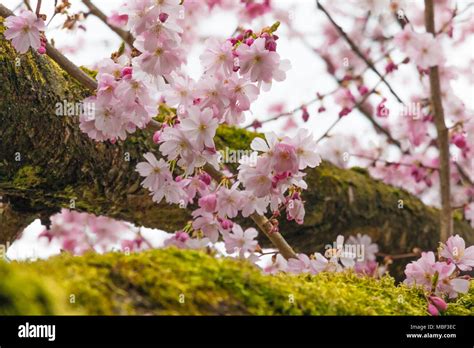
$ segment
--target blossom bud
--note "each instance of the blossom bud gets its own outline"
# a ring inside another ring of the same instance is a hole
[[[369,92],[367,91],[369,91],[367,87],[363,85],[359,85],[361,86],[358,86],[358,90],[361,96],[363,96]]]
[[[168,20],[169,15],[166,13],[160,13],[159,15],[159,19],[162,23],[166,22],[167,18]]]
[[[124,67],[121,71],[121,77],[125,79],[128,79],[132,77],[133,69],[132,67]]]
[[[199,175],[199,180],[200,180],[206,184],[206,185],[210,185],[211,184],[211,180],[212,180],[209,174],[207,173],[203,173]]]
[[[251,46],[253,44],[254,40],[253,38],[250,38],[246,39],[245,43],[249,46]]]
[[[386,98],[385,98],[377,105],[377,109],[376,113],[378,117],[388,117],[390,112],[388,108],[386,108],[385,103],[386,102]]]
[[[447,307],[447,305],[445,301],[441,298],[436,296],[431,296],[430,295],[429,300],[439,311],[446,311]]]
[[[215,211],[217,202],[217,198],[215,193],[212,193],[202,197],[198,200],[198,205],[206,211],[211,213]]]
[[[225,230],[229,230],[233,228],[233,222],[230,220],[226,219],[222,219],[220,222],[221,227]]]
[[[439,315],[439,311],[438,310],[433,304],[429,303],[428,306],[428,312],[433,316],[437,316]]]
[[[301,108],[303,113],[302,114],[303,121],[306,122],[308,121],[310,116],[308,111],[306,107],[304,106]]]
[[[465,136],[462,134],[456,133],[458,134],[454,134],[451,138],[451,143],[452,143],[458,147],[458,148],[463,149],[465,148],[467,144]]]
[[[153,136],[153,142],[156,144],[158,144],[160,140],[161,131],[160,133],[160,131],[156,131]]]

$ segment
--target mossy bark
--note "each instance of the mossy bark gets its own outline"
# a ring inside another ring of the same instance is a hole
[[[16,261],[8,265],[0,260],[0,274],[4,275],[0,288],[0,315],[63,314],[122,315],[127,314],[138,315],[427,315],[427,302],[422,290],[395,284],[393,278],[387,277],[378,280],[349,273],[322,273],[315,276],[275,275],[265,275],[254,266],[246,262],[228,259],[219,259],[201,252],[166,249],[134,254],[112,253],[103,255],[91,254],[80,257],[73,257],[66,254],[43,261],[25,263]],[[474,289],[450,305],[447,313],[453,315],[474,315]]]
[[[64,207],[125,220],[140,225],[172,231],[183,227],[190,217],[189,212],[178,207],[152,203],[148,193],[140,187],[140,179],[135,170],[136,163],[142,160],[142,155],[149,150],[157,152],[156,145],[151,142],[151,130],[139,131],[114,145],[94,142],[79,130],[78,118],[56,115],[56,103],[78,103],[89,93],[47,57],[30,52],[19,56],[7,41],[0,37],[0,194],[15,212],[30,217],[40,216],[44,219]],[[304,225],[282,222],[281,230],[285,237],[297,251],[309,252],[322,249],[325,244],[335,239],[337,234],[369,233],[380,246],[382,251],[393,253],[409,251],[413,248],[436,249],[439,233],[439,210],[423,205],[420,200],[404,191],[384,184],[372,178],[362,169],[343,170],[325,162],[320,167],[308,171],[307,179],[309,188],[304,194],[307,213]],[[223,127],[218,131],[217,144],[235,149],[245,149],[256,134]],[[465,237],[468,244],[474,244],[474,232],[467,222],[456,219],[454,232]],[[0,243],[13,240],[16,233],[6,233],[6,218],[0,221]]]

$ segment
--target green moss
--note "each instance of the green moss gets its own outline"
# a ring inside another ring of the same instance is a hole
[[[84,72],[89,76],[94,79],[96,79],[96,78],[98,71],[94,70],[92,70],[84,66],[80,66],[80,69]]]
[[[17,267],[13,267],[4,262],[0,262],[0,273],[1,277],[0,286],[0,315],[15,315],[19,314],[40,315],[49,315],[61,313],[64,314],[79,314],[70,308],[66,308],[66,302],[60,300],[62,296],[62,290],[53,282],[25,269],[20,269]]]
[[[380,280],[357,276],[351,273],[321,274],[315,276],[265,275],[249,263],[227,259],[219,259],[201,252],[167,249],[128,254],[110,253],[102,255],[90,254],[80,257],[75,257],[65,254],[47,260],[30,263],[16,262],[10,264],[0,263],[0,273],[16,276],[3,278],[0,288],[0,314],[62,314],[72,312],[109,315],[121,314],[196,315],[230,314],[271,315],[426,315],[426,299],[420,290],[395,285],[393,278],[385,277]],[[472,313],[472,293],[450,306],[450,314],[462,315]],[[19,301],[13,289],[20,289],[23,294]],[[60,305],[68,303],[67,309]],[[62,291],[51,291],[58,288]]]
[[[250,148],[250,144],[253,139],[258,136],[262,137],[263,135],[243,129],[233,127],[229,126],[222,125],[217,129],[216,136],[216,145],[218,149],[223,149],[227,146],[229,149],[240,150],[246,150]]]
[[[13,180],[14,185],[20,188],[32,188],[38,186],[45,181],[41,176],[41,168],[36,166],[22,166],[18,171],[15,176]]]

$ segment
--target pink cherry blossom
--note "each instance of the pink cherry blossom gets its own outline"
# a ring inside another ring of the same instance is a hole
[[[200,56],[201,62],[206,72],[212,74],[219,72],[224,73],[225,76],[229,76],[233,73],[234,63],[233,46],[228,40],[223,43],[215,38],[209,38],[205,43],[206,49],[202,55]]]
[[[26,53],[31,46],[35,50],[40,48],[41,44],[40,33],[45,30],[45,26],[44,21],[36,16],[36,14],[30,11],[23,11],[17,16],[10,16],[5,19],[5,27],[7,28],[4,33],[5,38],[12,41],[14,48],[20,53]]]
[[[136,169],[138,173],[146,179],[142,182],[142,186],[152,191],[158,190],[166,181],[171,180],[172,176],[167,163],[163,159],[157,160],[154,154],[147,152],[144,156],[147,162],[141,162],[137,164]]]
[[[128,21],[128,15],[126,14],[120,14],[116,11],[113,11],[109,17],[107,17],[107,23],[116,27],[122,27],[126,25]]]
[[[257,230],[254,228],[248,228],[244,232],[240,225],[234,224],[233,228],[231,233],[224,235],[224,240],[226,247],[227,253],[232,253],[238,250],[240,258],[243,258],[246,252],[255,252],[258,243],[255,239],[258,234]]]
[[[296,153],[296,149],[293,145],[281,142],[276,144],[273,151],[274,153],[273,159],[274,163],[273,167],[276,173],[281,173],[285,172],[296,173],[298,170],[298,159]]]
[[[218,125],[218,121],[213,117],[213,113],[211,109],[207,108],[201,111],[198,107],[188,107],[188,117],[181,122],[181,128],[184,134],[188,136],[190,140],[194,142],[199,150],[205,147],[214,148],[214,143],[213,139],[215,135]]]
[[[471,226],[474,227],[474,202],[472,202],[466,206],[464,211],[465,213],[465,218],[471,222]]]
[[[220,224],[216,218],[211,214],[205,213],[198,217],[193,221],[193,228],[197,230],[201,230],[205,236],[209,238],[211,242],[216,243],[219,237],[220,228]]]
[[[184,62],[182,49],[172,40],[157,41],[153,47],[154,48],[149,47],[149,51],[145,51],[144,43],[143,41],[137,40],[135,44],[137,48],[144,51],[139,57],[134,58],[134,61],[142,70],[151,75],[165,75],[169,74],[180,66]]]
[[[466,248],[464,239],[458,235],[449,237],[446,244],[441,243],[441,248],[440,255],[446,259],[454,263],[460,270],[465,271],[470,271],[474,266],[474,245]]]
[[[363,236],[359,233],[355,236],[350,236],[347,241],[346,244],[350,245],[354,245],[358,246],[363,249],[363,261],[375,261],[376,257],[376,253],[380,250],[377,244],[373,243],[371,237],[365,234]],[[359,261],[361,260],[356,260]]]
[[[238,47],[236,51],[238,56],[241,74],[245,75],[248,74],[252,82],[262,82],[271,83],[273,79],[277,81],[283,81],[286,77],[285,71],[289,69],[288,62],[286,61],[281,62],[278,53],[265,49],[265,38],[257,38],[251,46],[243,44]]]
[[[237,217],[238,211],[242,209],[243,201],[241,192],[237,190],[238,183],[233,185],[230,189],[223,187],[218,190],[217,195],[217,208],[219,217],[223,218],[225,217],[232,218]]]
[[[287,271],[288,263],[284,257],[280,254],[277,254],[272,263],[264,268],[264,272],[268,274],[276,274],[280,272],[284,272]]]
[[[441,43],[439,38],[434,38],[432,33],[418,33],[410,31],[409,26],[405,26],[405,29],[396,36],[394,41],[396,45],[414,61],[420,68],[424,69],[438,65],[442,65],[445,60]]]
[[[322,255],[318,253],[315,253],[312,259],[305,254],[298,254],[298,259],[290,258],[288,261],[287,268],[288,272],[297,274],[304,273],[316,274],[321,272],[325,270],[328,265],[328,260]]]
[[[299,199],[290,199],[287,206],[287,219],[290,221],[295,220],[297,224],[302,224],[304,221],[305,211],[303,202]]]

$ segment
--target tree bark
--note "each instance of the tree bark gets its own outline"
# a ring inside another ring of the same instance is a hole
[[[94,142],[79,130],[77,116],[61,116],[56,114],[56,103],[77,103],[90,93],[47,57],[30,52],[19,56],[7,41],[0,38],[0,196],[9,201],[12,211],[29,216],[49,216],[64,207],[129,221],[139,225],[171,231],[182,228],[190,218],[189,211],[162,203],[158,205],[152,202],[148,192],[140,187],[141,179],[135,171],[136,164],[143,160],[142,155],[149,151],[158,152],[150,130],[143,130],[129,136],[126,141],[114,144]],[[413,248],[435,249],[439,239],[439,210],[424,205],[415,197],[402,190],[384,184],[371,178],[363,169],[344,170],[325,162],[320,167],[308,171],[309,190],[303,194],[307,212],[304,225],[282,222],[280,230],[290,244],[299,252],[319,251],[339,234],[368,233],[379,244],[382,251],[394,253],[409,251]],[[242,150],[255,135],[246,131],[222,127],[218,133],[216,145]],[[455,232],[465,237],[468,244],[474,243],[473,229],[458,217],[455,222]],[[0,221],[0,244],[10,239],[5,232],[6,223]]]

